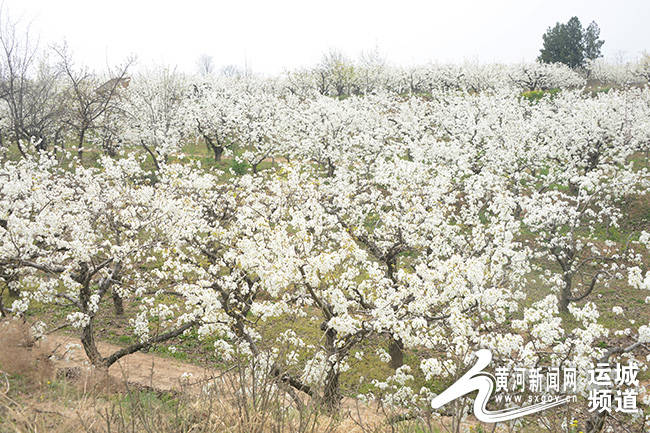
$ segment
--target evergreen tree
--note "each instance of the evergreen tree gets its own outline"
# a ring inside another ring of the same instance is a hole
[[[593,21],[585,30],[577,17],[572,17],[566,24],[558,23],[553,27],[549,27],[547,31],[543,36],[543,47],[540,51],[541,53],[537,60],[546,63],[563,63],[573,68],[582,67],[586,60],[591,60],[601,56],[600,50],[605,41],[599,40],[600,30],[597,24]]]
[[[599,39],[600,34],[600,30],[598,25],[593,20],[586,29],[583,35],[584,56],[586,60],[593,60],[602,56],[601,51],[604,41]]]

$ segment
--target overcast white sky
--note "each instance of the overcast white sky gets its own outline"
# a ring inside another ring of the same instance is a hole
[[[136,53],[140,66],[152,63],[177,65],[182,70],[194,72],[197,58],[202,54],[212,55],[216,65],[236,64],[242,67],[246,61],[254,72],[272,73],[316,63],[325,51],[335,48],[354,58],[362,51],[376,48],[391,62],[397,64],[475,60],[482,62],[512,62],[534,60],[538,54],[545,29],[558,21],[566,22],[571,16],[577,15],[585,27],[593,19],[600,25],[605,57],[616,58],[622,53],[628,57],[637,57],[642,50],[650,50],[650,1],[646,0],[484,0],[427,1],[399,0],[393,2],[341,0],[321,1],[277,1],[231,0],[227,1],[57,0],[4,0],[4,7],[12,19],[31,24],[32,33],[39,34],[41,46],[66,40],[78,61],[97,69]]]

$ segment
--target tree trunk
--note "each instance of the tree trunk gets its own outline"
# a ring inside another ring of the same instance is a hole
[[[330,413],[336,413],[339,409],[342,396],[340,392],[339,375],[338,369],[331,368],[327,375],[324,386],[323,395],[323,405],[326,411]]]
[[[92,319],[91,319],[89,324],[83,328],[81,339],[81,341],[88,358],[93,366],[102,368],[106,367],[103,359],[97,348],[94,336],[94,325]]]
[[[389,350],[389,354],[391,358],[390,363],[390,367],[395,370],[403,366],[404,362],[404,353],[403,351],[404,347],[403,342],[399,339],[391,339]]]
[[[223,146],[219,144],[219,140],[217,140],[217,144],[215,144],[213,140],[207,135],[203,133],[203,137],[205,141],[207,146],[213,153],[215,159],[218,163],[221,159],[224,150]]]
[[[25,151],[24,151],[19,139],[16,140],[17,147],[20,153],[23,157],[23,158],[27,158]]]
[[[325,379],[322,402],[324,409],[330,413],[336,413],[339,409],[342,396],[340,391],[339,372],[337,365],[331,365]],[[338,349],[336,346],[336,330],[329,328],[326,332],[326,339],[325,346],[327,349],[328,358],[333,356],[338,359]],[[326,322],[323,322],[322,327],[326,326]]]
[[[213,144],[212,148],[214,155],[215,161],[220,161],[224,150],[223,147],[219,146],[214,146]]]
[[[335,168],[334,164],[331,161],[329,157],[327,160],[327,177],[332,177],[334,176]]]
[[[153,150],[148,147],[145,143],[144,140],[141,140],[141,144],[142,146],[151,157],[155,167],[156,171],[160,171],[160,166],[156,155]]]
[[[124,311],[123,300],[116,291],[113,288],[112,293],[112,298],[114,306],[116,316],[120,316],[120,317],[124,315]]]
[[[47,149],[47,143],[45,139],[46,138],[40,137],[35,147],[37,151],[46,151]]]
[[[78,154],[78,158],[80,162],[82,161],[83,153],[83,146],[85,135],[85,129],[82,129],[79,136],[78,148],[77,149]]]
[[[571,276],[566,276],[562,279],[564,280],[564,285],[561,291],[559,303],[559,309],[560,313],[569,313],[568,307],[570,300],[571,294],[572,280]]]

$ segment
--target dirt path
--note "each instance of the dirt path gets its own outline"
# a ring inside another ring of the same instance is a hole
[[[211,380],[223,376],[223,372],[213,369],[204,368],[193,364],[185,363],[153,354],[139,352],[124,357],[109,368],[109,375],[119,383],[127,382],[128,384],[153,389],[157,391],[186,392],[200,392],[203,384]],[[66,335],[50,335],[47,340],[47,344],[52,348],[54,356],[54,365],[58,369],[90,368],[88,359],[77,337]],[[358,419],[359,417],[371,423],[378,422],[382,419],[375,409],[354,399],[345,398],[342,403],[342,409]],[[118,345],[98,341],[98,349],[103,356],[120,349]],[[346,433],[355,433],[363,430],[349,419],[344,421]],[[478,423],[473,417],[469,417],[463,424],[466,429]],[[439,419],[447,424],[451,421],[444,416]],[[500,427],[496,431],[503,431]]]
[[[127,383],[151,388],[162,391],[179,391],[183,388],[182,383],[197,383],[204,382],[219,375],[216,370],[211,370],[195,365],[182,362],[148,353],[138,352],[124,357],[109,368],[109,376],[120,382],[126,380]],[[77,337],[64,335],[49,335],[47,343],[52,347],[55,367],[60,369],[89,368],[89,361]],[[103,342],[98,342],[98,348],[101,354],[105,356],[121,348],[118,346]]]
[[[201,392],[202,385],[213,379],[222,377],[224,372],[213,369],[209,369],[148,353],[137,352],[124,357],[110,367],[108,372],[110,377],[118,383],[122,383],[126,380],[127,384],[153,389],[157,391],[186,392]],[[89,361],[77,337],[61,334],[48,336],[47,341],[48,352],[52,350],[54,367],[58,370],[90,369]],[[380,422],[381,418],[372,408],[353,399],[345,398],[342,404],[342,409],[357,418],[361,417],[366,422]],[[345,419],[341,426],[346,433],[363,433],[363,430],[350,419]],[[104,356],[121,348],[116,345],[103,342],[97,342],[100,353]],[[61,414],[63,409],[46,404],[39,404],[40,410]],[[186,374],[191,374],[191,378],[187,378]]]

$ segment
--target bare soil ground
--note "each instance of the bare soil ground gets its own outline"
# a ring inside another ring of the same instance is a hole
[[[153,353],[136,352],[121,359],[109,368],[108,374],[113,383],[123,383],[136,388],[153,390],[158,392],[187,393],[200,393],[202,385],[229,373],[206,368],[160,356]],[[78,338],[68,335],[56,334],[48,336],[46,344],[53,355],[51,358],[55,369],[60,372],[73,372],[72,374],[84,374],[91,370],[90,364]],[[345,398],[342,403],[342,411],[347,415],[337,430],[346,433],[361,433],[367,431],[352,420],[362,418],[366,424],[382,424],[383,417],[374,405],[367,405],[351,398]],[[103,356],[120,349],[117,345],[98,341],[98,349]],[[49,403],[37,405],[38,410],[65,415],[57,405]],[[464,425],[468,428],[479,424],[471,416]],[[449,423],[448,417],[441,417],[440,422]]]
[[[180,391],[187,388],[187,384],[198,384],[218,377],[220,373],[203,368],[194,364],[184,363],[150,353],[137,352],[121,359],[110,367],[108,371],[109,376],[118,382],[125,381],[129,384],[161,391]],[[78,338],[67,335],[50,335],[47,342],[52,347],[54,364],[57,370],[72,371],[79,369],[89,369],[89,362]],[[98,341],[98,349],[103,356],[116,351],[121,347],[108,343]]]

